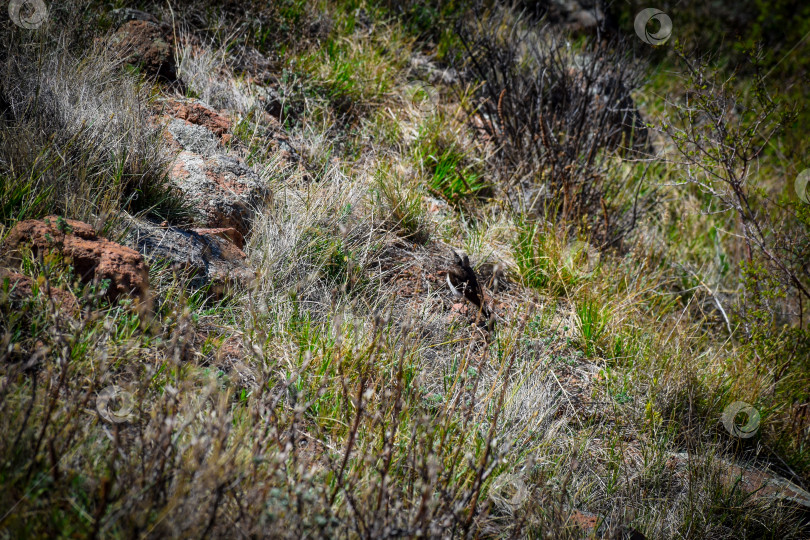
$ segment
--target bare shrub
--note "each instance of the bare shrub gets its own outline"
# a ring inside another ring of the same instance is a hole
[[[794,176],[787,173],[792,168],[768,155],[795,119],[795,110],[776,101],[768,94],[756,66],[752,88],[740,88],[733,77],[724,76],[711,67],[707,58],[693,55],[679,48],[676,52],[685,70],[686,96],[671,105],[671,113],[662,127],[676,147],[672,160],[685,179],[685,186],[695,191],[703,204],[703,212],[725,221],[731,241],[727,251],[735,256],[731,261],[736,271],[728,274],[734,290],[728,292],[731,308],[728,316],[713,293],[717,308],[725,320],[730,336],[739,346],[734,355],[737,360],[729,378],[729,387],[736,393],[749,392],[762,409],[772,412],[762,436],[762,446],[770,449],[789,470],[806,471],[808,466],[806,447],[810,439],[809,418],[798,411],[807,409],[807,380],[810,370],[807,360],[810,349],[810,334],[806,312],[810,306],[810,275],[807,271],[807,262],[810,258],[810,207],[787,191],[785,184],[792,185]],[[786,177],[787,182],[774,182],[769,179]]]
[[[282,300],[266,310],[248,303],[249,315],[255,324],[244,336],[256,381],[240,393],[220,379],[187,365],[194,328],[192,299],[185,299],[173,288],[160,290],[155,328],[166,340],[151,345],[136,333],[122,341],[120,330],[133,315],[124,307],[111,309],[105,319],[90,318],[67,324],[35,299],[21,307],[29,315],[51,322],[30,362],[1,362],[4,383],[0,389],[0,428],[9,435],[0,445],[6,460],[1,464],[6,486],[0,504],[5,529],[16,533],[53,534],[68,521],[77,533],[90,536],[224,536],[298,537],[469,536],[486,524],[492,507],[485,493],[493,478],[507,469],[502,461],[511,446],[499,433],[508,383],[515,365],[515,348],[494,361],[485,349],[467,359],[480,370],[491,361],[502,376],[485,389],[464,370],[455,375],[446,403],[440,406],[423,400],[412,376],[420,338],[414,327],[396,325],[379,316],[360,326],[339,313],[331,313],[323,326],[299,316],[280,318]],[[103,414],[94,420],[99,394],[113,384],[123,401],[109,404],[122,414],[116,422]],[[23,323],[4,303],[0,315],[12,329]],[[519,517],[510,525],[519,537],[525,518]],[[488,406],[479,405],[476,395],[487,393],[492,399]],[[286,332],[286,338],[269,342],[266,333]],[[62,344],[53,361],[43,362],[46,349],[55,351]],[[44,478],[56,479],[48,490],[40,491]],[[9,383],[27,377],[27,386]],[[357,315],[370,316],[356,305]]]
[[[496,148],[494,164],[510,198],[531,214],[577,223],[584,222],[592,237],[602,244],[615,244],[634,227],[640,210],[649,206],[647,195],[640,204],[638,197],[643,178],[628,185],[618,181],[611,168],[616,151],[644,148],[646,130],[630,95],[639,82],[639,68],[629,57],[627,47],[619,40],[604,44],[588,41],[576,51],[563,36],[555,35],[551,30],[532,28],[526,21],[507,10],[491,12],[478,12],[473,23],[460,28],[460,36],[466,49],[468,74],[481,83],[478,101],[469,112],[474,126]]]
[[[755,76],[752,96],[747,97],[734,86],[733,78],[723,78],[709,66],[705,58],[691,58],[681,49],[678,54],[686,69],[688,94],[683,102],[676,105],[663,128],[672,139],[678,154],[677,163],[686,176],[686,180],[706,197],[712,212],[735,215],[738,223],[740,239],[744,245],[744,270],[749,298],[741,307],[750,307],[743,331],[750,335],[758,325],[794,319],[802,326],[810,297],[810,280],[805,266],[810,254],[810,220],[803,202],[784,198],[756,182],[767,147],[795,118],[795,111],[776,102],[769,96],[759,75]]]

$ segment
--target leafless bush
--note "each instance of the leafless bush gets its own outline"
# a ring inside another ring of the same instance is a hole
[[[735,88],[733,79],[721,77],[710,68],[705,58],[691,58],[681,49],[678,55],[686,68],[688,94],[683,102],[674,107],[672,116],[663,128],[672,139],[678,151],[679,162],[689,184],[696,186],[708,198],[713,212],[735,214],[745,251],[744,260],[751,309],[772,306],[765,310],[771,314],[755,323],[749,318],[749,324],[777,322],[795,317],[802,325],[810,294],[810,281],[805,264],[810,256],[810,219],[802,202],[782,198],[754,183],[767,147],[794,119],[794,111],[778,104],[768,94],[758,73],[755,79],[752,98],[748,98]],[[744,328],[745,333],[751,333],[752,328]],[[786,294],[793,296],[782,302]]]
[[[510,197],[523,197],[522,204],[527,211],[566,221],[579,222],[584,219],[593,237],[603,244],[615,243],[634,227],[641,210],[649,204],[639,202],[643,178],[624,186],[611,171],[611,160],[616,151],[643,148],[646,141],[646,130],[630,95],[639,82],[639,71],[621,40],[608,43],[586,42],[578,52],[563,36],[554,35],[551,30],[534,28],[507,10],[477,14],[476,20],[459,31],[467,53],[468,74],[482,83],[476,108],[470,112],[474,127],[496,146],[495,165]]]

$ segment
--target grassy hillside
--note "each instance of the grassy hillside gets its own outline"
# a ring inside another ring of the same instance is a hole
[[[670,40],[653,47],[635,34],[632,21],[643,7],[627,2],[569,11],[547,2],[326,0],[145,2],[65,2],[51,3],[35,29],[0,15],[0,521],[1,537],[300,537],[673,538],[807,538],[810,533],[810,190],[794,179],[810,165],[807,149],[807,7],[787,3],[662,3],[674,26]],[[105,238],[143,252],[150,271],[148,294],[118,295],[109,280],[89,279],[64,251],[9,247],[17,226],[51,216],[65,238],[76,231],[64,219],[86,222]],[[225,251],[240,254],[219,274],[146,251],[138,235],[149,228],[194,244],[216,227]],[[238,224],[210,225],[208,199],[183,190],[199,164],[201,184],[220,183],[241,204]],[[133,57],[121,28],[141,29],[171,61],[150,72],[150,56]],[[482,308],[452,289],[455,253],[468,255]],[[248,183],[260,196],[240,200]]]

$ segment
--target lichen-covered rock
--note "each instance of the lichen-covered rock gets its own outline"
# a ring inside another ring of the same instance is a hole
[[[173,82],[176,78],[176,68],[174,56],[174,41],[170,28],[148,19],[133,19],[122,24],[110,40],[110,48],[128,64],[139,66],[148,74],[160,77]]]
[[[162,102],[152,119],[153,123],[166,128],[165,138],[169,148],[175,152],[185,150],[205,155],[213,153],[231,141],[231,121],[202,101],[194,99],[183,99],[169,98]]]
[[[184,150],[203,155],[208,155],[216,151],[220,143],[216,135],[206,128],[202,126],[186,122],[179,119],[172,119],[167,126],[167,134],[170,146],[177,150]]]
[[[198,229],[187,231],[172,226],[163,226],[141,219],[132,219],[128,225],[127,243],[135,248],[150,260],[167,262],[178,266],[192,276],[191,285],[199,288],[210,284],[214,292],[221,292],[225,288],[238,283],[247,285],[254,276],[254,272],[248,267],[246,255],[232,239],[241,239],[234,229],[225,228],[215,229]]]
[[[50,216],[40,220],[28,220],[17,223],[12,229],[2,246],[2,253],[12,261],[19,260],[21,248],[28,247],[35,256],[46,251],[54,250],[69,258],[78,276],[86,283],[95,279],[111,281],[108,293],[113,297],[130,294],[144,298],[149,286],[148,267],[140,254],[132,249],[98,236],[95,230],[88,224],[74,220],[68,220],[55,216]]]
[[[175,162],[169,172],[169,181],[194,210],[192,224],[198,228],[231,230],[231,242],[237,246],[242,246],[256,212],[263,204],[270,192],[256,172],[245,164],[244,160],[229,147],[231,122],[229,118],[200,100],[171,98],[163,101],[152,120],[157,124],[166,127],[165,138],[170,151],[176,152]]]
[[[177,157],[169,176],[171,182],[191,204],[196,209],[195,226],[209,228],[233,228],[242,237],[246,236],[257,208],[261,207],[270,192],[256,173],[238,158],[222,154],[216,154],[208,157],[201,154],[183,150]]]

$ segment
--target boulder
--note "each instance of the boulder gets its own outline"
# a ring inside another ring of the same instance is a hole
[[[11,230],[2,247],[2,251],[11,261],[20,260],[20,250],[25,247],[29,248],[35,256],[50,251],[56,251],[70,260],[78,276],[85,282],[108,279],[111,283],[107,293],[112,297],[131,294],[144,298],[149,286],[148,267],[140,254],[132,249],[98,236],[95,230],[88,224],[74,220],[67,220],[57,216],[50,216],[40,220],[28,220],[17,223]]]
[[[231,120],[200,100],[171,99],[164,100],[162,107],[152,119],[155,123],[166,127],[166,139],[169,149],[177,153],[173,166],[169,172],[169,181],[194,210],[193,225],[198,228],[221,229],[231,229],[235,230],[233,241],[236,245],[241,245],[256,211],[269,195],[269,191],[256,172],[245,164],[243,159],[231,151],[224,148],[230,139]]]
[[[143,19],[135,18],[123,23],[111,38],[109,44],[111,49],[126,63],[140,67],[145,73],[170,81],[176,80],[177,75],[174,54],[174,41],[171,28],[160,24],[149,18]]]
[[[227,288],[237,284],[247,285],[254,277],[254,273],[249,266],[246,255],[234,240],[241,241],[243,237],[231,228],[182,230],[178,228],[141,219],[131,219],[128,224],[127,243],[135,248],[150,261],[169,263],[191,276],[191,286],[198,288],[210,285],[215,293],[220,293]]]
[[[197,227],[212,228],[233,228],[240,237],[246,236],[257,208],[261,207],[269,195],[269,191],[256,173],[239,158],[223,154],[206,155],[185,150],[178,155],[169,175],[170,182],[195,209],[194,223]]]

